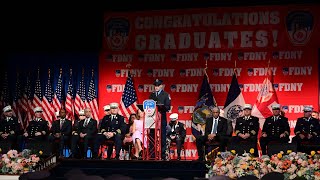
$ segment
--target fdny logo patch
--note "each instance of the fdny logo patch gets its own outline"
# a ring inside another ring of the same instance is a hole
[[[105,24],[104,33],[107,43],[108,47],[113,50],[124,50],[126,46],[128,41],[128,37],[130,29],[130,25],[128,20],[124,18],[110,18]]]
[[[313,16],[310,12],[306,11],[292,11],[294,12],[290,12],[286,18],[286,26],[288,35],[290,40],[293,45],[304,45],[309,41],[314,25],[314,20]]]

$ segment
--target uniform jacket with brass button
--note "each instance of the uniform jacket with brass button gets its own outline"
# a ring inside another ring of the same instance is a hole
[[[124,121],[124,117],[118,114],[116,114],[114,119],[111,119],[111,116],[113,115],[107,115],[101,120],[101,124],[99,132],[103,133],[106,132],[114,132],[116,134],[124,135],[126,130],[126,125]]]
[[[21,130],[22,130],[21,127],[20,120],[19,122],[18,118],[11,116],[13,117],[8,117],[11,119],[8,121],[6,116],[4,119],[1,119],[0,124],[0,135],[3,134],[14,134],[18,135],[22,133]]]
[[[287,137],[288,136],[290,135],[290,129],[288,121],[288,118],[287,118],[283,116],[278,116],[278,120],[277,118],[276,121],[274,116],[271,116],[267,118],[266,119],[263,126],[262,133],[266,133],[267,135],[267,137],[277,137],[279,138],[281,133],[282,134],[285,133]]]

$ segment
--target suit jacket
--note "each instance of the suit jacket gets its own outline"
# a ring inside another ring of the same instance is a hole
[[[71,121],[67,119],[65,119],[64,125],[63,123],[61,130],[60,127],[60,121],[62,120],[57,120],[53,121],[52,126],[50,131],[52,134],[59,133],[60,133],[65,136],[69,136],[71,135],[72,125]]]
[[[80,124],[80,119],[76,119],[78,120],[75,120],[73,125],[72,128],[72,136],[74,133],[78,133],[79,128]]]
[[[227,121],[228,120],[223,117],[219,116],[217,130],[217,136],[225,136],[227,132],[228,126]],[[211,117],[206,119],[205,136],[209,136],[207,135],[211,134],[213,123],[213,117]]]
[[[162,104],[164,105],[164,109],[159,109],[160,112],[168,112],[171,108],[171,99],[168,93],[163,90],[162,89],[160,93],[157,97],[156,95],[156,92],[152,92],[149,97],[149,99],[152,99],[158,103],[156,104]]]
[[[246,121],[244,116],[242,117],[237,118],[236,122],[235,131],[235,132],[238,137],[238,134],[243,133],[241,134],[249,133],[251,137],[252,136],[257,136],[259,128],[259,118],[258,118],[254,116],[250,116],[248,120],[247,119]]]
[[[88,136],[95,136],[97,133],[97,120],[90,118],[90,120],[87,126],[85,128],[84,125],[85,119],[81,121],[80,121],[78,129],[78,134],[83,133],[85,134],[86,132]]]
[[[28,126],[26,130],[29,135],[29,137],[34,137],[35,135],[35,133],[44,131],[47,133],[44,135],[48,135],[49,130],[48,121],[41,118],[40,119],[39,121],[38,121],[34,119],[35,120],[30,121]]]
[[[266,133],[267,135],[267,137],[275,137],[279,138],[280,134],[281,134],[285,133],[288,137],[290,134],[290,129],[288,121],[288,118],[287,118],[283,116],[279,116],[277,120],[275,122],[275,117],[273,116],[271,116],[267,118],[266,119],[263,126],[262,133]]]
[[[117,114],[115,118],[112,121],[111,118],[112,115],[107,115],[102,119],[100,128],[99,132],[103,133],[106,132],[113,132],[117,134],[124,135],[126,131],[126,126],[127,128],[125,121],[124,122],[124,117],[118,114]]]
[[[166,131],[167,136],[169,136],[173,134],[179,135],[182,137],[180,138],[184,140],[186,136],[186,129],[184,128],[184,124],[180,122],[176,123],[178,124],[171,123],[173,122],[169,122],[169,124],[167,126],[167,133]],[[174,130],[172,133],[172,129],[174,125],[175,126]]]
[[[12,116],[8,122],[6,118],[6,117],[3,119],[1,119],[0,124],[0,135],[4,133],[9,134],[14,134],[18,135],[21,134],[22,128],[21,130],[21,125],[17,117]]]
[[[302,134],[306,135],[307,134],[311,134],[317,136],[320,134],[319,131],[319,123],[317,119],[310,117],[310,119],[308,122],[307,119],[309,118],[303,117],[299,118],[298,118],[294,131],[296,135]]]

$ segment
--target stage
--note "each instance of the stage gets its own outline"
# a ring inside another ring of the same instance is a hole
[[[105,178],[115,174],[120,175],[128,176],[134,179],[160,179],[164,178],[171,177],[179,179],[202,179],[208,171],[205,165],[205,162],[195,161],[159,161],[127,160],[94,160],[86,159],[82,160],[74,159],[59,159],[54,167],[50,169],[51,176],[57,179],[66,179],[65,176],[70,170],[74,170],[79,169],[85,174],[89,176],[99,176]]]

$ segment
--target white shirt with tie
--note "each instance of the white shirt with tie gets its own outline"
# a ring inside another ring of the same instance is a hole
[[[213,116],[213,122],[212,127],[211,134],[217,134],[217,129],[218,125],[219,117],[218,118],[214,118]]]
[[[84,123],[84,127],[86,127],[88,124],[90,120],[90,118],[86,118]]]

